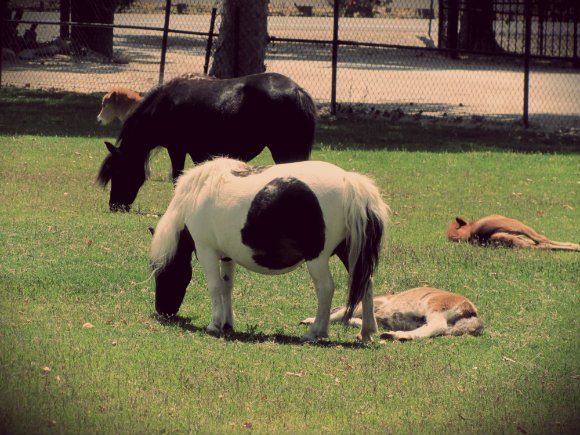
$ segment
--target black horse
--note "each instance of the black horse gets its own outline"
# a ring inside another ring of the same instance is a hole
[[[104,187],[111,180],[111,188],[109,206],[112,211],[128,211],[140,188],[146,180],[149,157],[153,149],[160,146],[167,148],[171,160],[173,181],[182,173],[187,153],[196,164],[215,156],[226,156],[245,161],[251,160],[268,147],[275,163],[283,163],[308,160],[312,148],[316,119],[315,105],[308,93],[288,77],[274,73],[264,73],[231,79],[217,79],[208,77],[184,76],[176,78],[152,90],[125,121],[117,140],[118,147],[106,142],[110,154],[104,159],[98,175],[98,182]]]

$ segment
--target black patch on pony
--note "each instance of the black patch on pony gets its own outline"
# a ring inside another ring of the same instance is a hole
[[[157,313],[163,316],[170,317],[176,315],[181,305],[188,285],[191,279],[192,273],[192,254],[195,250],[195,243],[186,227],[180,235],[176,252],[172,260],[165,265],[162,269],[155,271],[156,289],[155,304]]]
[[[315,194],[305,183],[295,178],[289,177],[274,179],[258,192],[251,204],[245,224],[241,231],[242,241],[245,245],[252,249],[254,261],[260,266],[275,270],[291,267],[303,260],[311,260],[319,256],[324,247],[325,239],[325,224],[321,207]]]

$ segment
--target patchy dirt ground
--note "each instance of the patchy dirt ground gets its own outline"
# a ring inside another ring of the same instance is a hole
[[[378,111],[391,117],[435,118],[466,123],[501,123],[512,126],[521,122],[524,103],[524,78],[522,66],[518,60],[470,59],[452,60],[432,52],[413,50],[346,47],[339,48],[336,101],[352,112],[371,113]],[[37,88],[53,88],[81,92],[102,92],[112,86],[127,86],[143,93],[158,83],[160,75],[160,32],[118,28],[115,32],[116,63],[91,55],[73,58],[64,54],[30,60],[5,61],[2,67],[2,85]],[[529,119],[532,127],[555,130],[563,129],[574,131],[580,128],[580,71],[566,66],[557,68],[534,63],[530,78]],[[269,45],[266,60],[266,70],[286,74],[305,87],[320,104],[331,101],[331,50],[328,44],[283,43],[274,42]],[[203,37],[171,34],[164,73],[165,80],[184,73],[204,71],[206,41]],[[420,47],[430,40],[425,20],[404,20],[395,31],[386,32],[377,20],[372,20],[366,38],[378,38],[392,43]],[[326,18],[306,19],[295,17],[273,17],[270,24],[270,33],[279,37],[328,37]],[[209,17],[199,16],[195,22],[171,22],[172,27],[207,32]],[[158,25],[159,15],[146,15],[139,18],[121,15],[118,23],[130,22],[153,26]],[[39,39],[46,40],[56,36],[57,26],[39,26]],[[341,38],[357,37],[356,20],[342,29]]]

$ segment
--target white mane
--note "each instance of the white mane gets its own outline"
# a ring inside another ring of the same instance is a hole
[[[173,257],[177,248],[180,233],[184,226],[184,218],[186,207],[191,207],[195,205],[201,194],[208,195],[215,195],[223,180],[234,170],[246,169],[248,165],[242,161],[226,158],[217,158],[198,165],[188,170],[178,178],[173,198],[156,228],[151,247],[150,257],[153,270],[161,270]]]

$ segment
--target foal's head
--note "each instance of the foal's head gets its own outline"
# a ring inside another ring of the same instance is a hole
[[[472,235],[472,229],[473,225],[464,219],[460,217],[456,217],[454,221],[449,224],[447,232],[447,239],[454,241],[468,241]]]
[[[109,205],[111,211],[129,211],[132,203],[135,199],[140,188],[144,184],[146,177],[146,155],[145,160],[134,156],[128,155],[122,151],[121,147],[116,147],[109,142],[105,142],[106,146],[109,151],[109,155],[104,159],[97,178],[98,183],[104,188],[110,180],[111,186]]]

